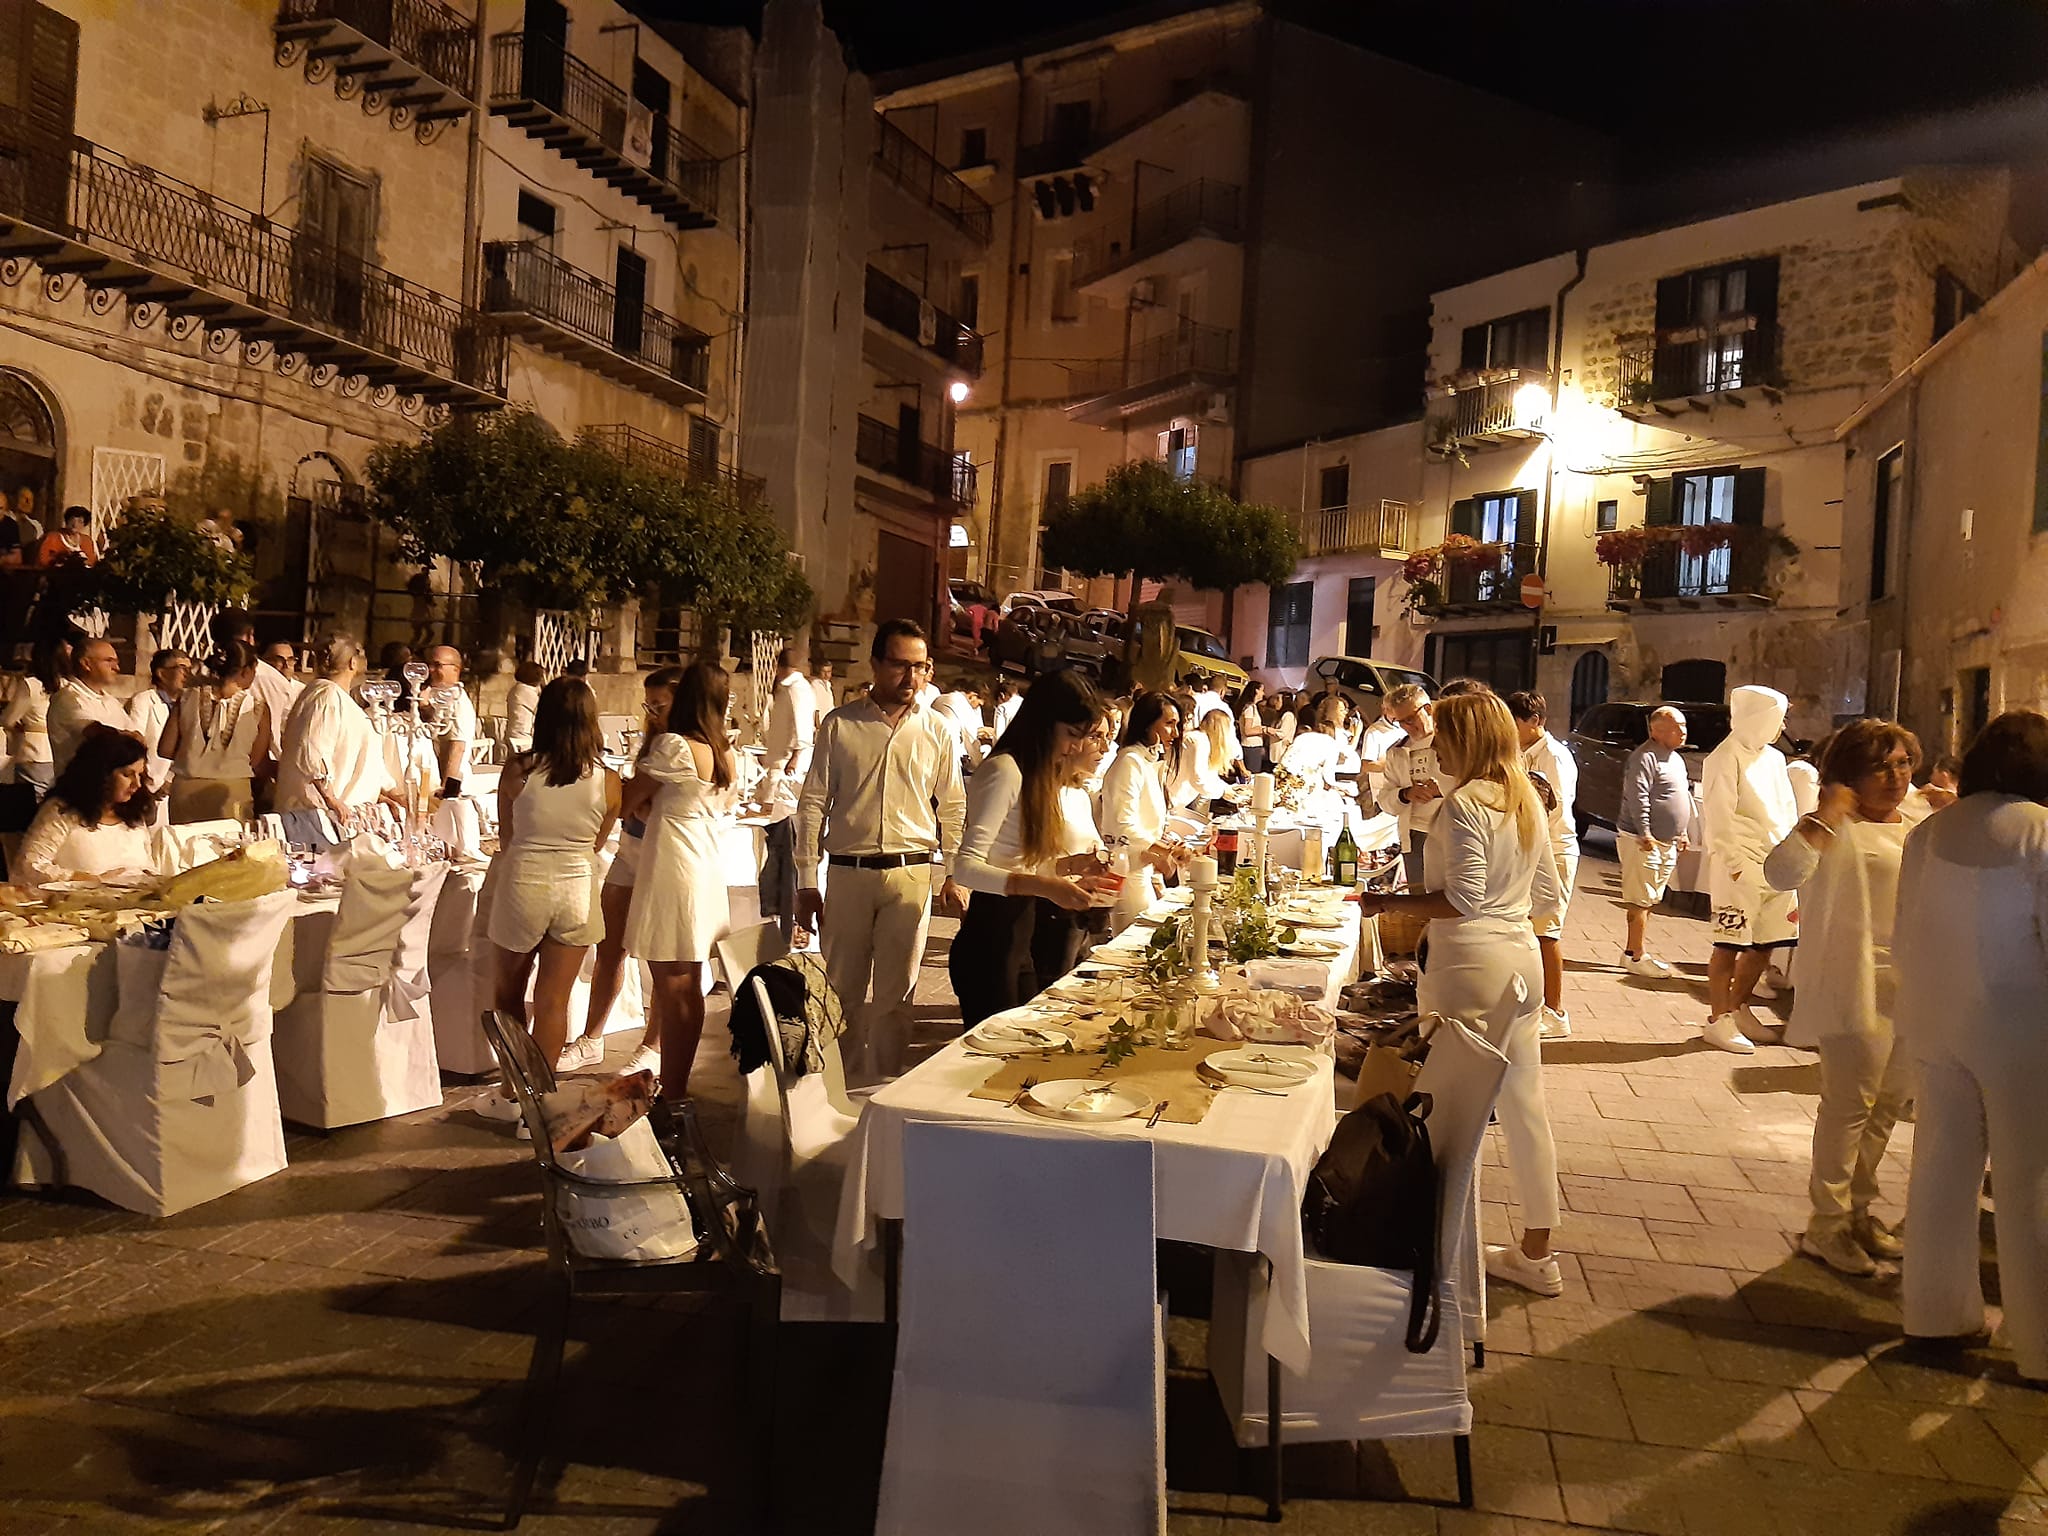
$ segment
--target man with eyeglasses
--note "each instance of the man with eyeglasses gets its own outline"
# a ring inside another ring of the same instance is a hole
[[[1384,715],[1405,733],[1402,740],[1386,748],[1377,802],[1381,810],[1398,818],[1408,885],[1420,891],[1423,884],[1423,846],[1439,812],[1442,791],[1438,781],[1433,739],[1433,715],[1430,695],[1420,685],[1400,684],[1388,692],[1384,701]]]
[[[820,726],[797,813],[798,923],[819,931],[827,974],[845,1009],[848,1030],[844,1045],[849,1075],[867,1080],[899,1073],[908,1035],[910,1003],[929,927],[934,856],[958,848],[966,812],[955,731],[918,697],[933,673],[925,631],[909,620],[888,620],[878,627],[871,651],[873,681],[867,696],[835,709]],[[821,854],[829,866],[830,903],[823,901],[817,878]],[[957,909],[960,895],[948,877],[941,898]]]

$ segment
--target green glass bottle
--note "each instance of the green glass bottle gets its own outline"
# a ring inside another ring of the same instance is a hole
[[[1332,852],[1332,882],[1342,888],[1356,888],[1359,882],[1359,850],[1353,837],[1347,817],[1341,828]]]

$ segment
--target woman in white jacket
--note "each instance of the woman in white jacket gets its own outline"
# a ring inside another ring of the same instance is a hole
[[[1522,765],[1518,735],[1505,703],[1489,693],[1440,700],[1434,710],[1436,762],[1454,784],[1429,834],[1428,871],[1433,890],[1420,894],[1363,896],[1367,914],[1393,909],[1430,920],[1427,966],[1417,990],[1420,1010],[1458,1019],[1486,1037],[1510,1062],[1496,1107],[1525,1226],[1520,1244],[1487,1249],[1487,1272],[1547,1297],[1562,1294],[1562,1277],[1549,1238],[1561,1215],[1556,1157],[1541,1081],[1542,969],[1536,934],[1561,904],[1544,806]]]
[[[1146,693],[1133,704],[1118,750],[1104,775],[1098,824],[1116,870],[1127,878],[1111,914],[1112,932],[1123,930],[1164,893],[1162,874],[1174,866],[1178,854],[1165,840],[1168,811],[1167,781],[1177,770],[1182,748],[1179,707],[1166,694]]]
[[[1903,1268],[1904,1328],[1909,1337],[1952,1338],[1982,1333],[1984,1318],[1979,1259],[1979,1196],[1988,1152],[1996,1195],[1996,1240],[2005,1328],[2021,1377],[2048,1385],[2048,1118],[2041,1113],[2042,1086],[2048,1078],[2048,798],[2048,715],[2013,710],[1988,724],[1964,759],[1957,803],[1925,820],[1909,837],[1902,867],[1894,949],[1900,1038],[1914,1054],[1917,1070],[1915,1148],[1905,1223],[1912,1239]]]
[[[1809,1192],[1812,1211],[1800,1250],[1845,1275],[1871,1276],[1878,1261],[1901,1257],[1900,1239],[1870,1208],[1879,1193],[1878,1173],[1892,1130],[1912,1095],[1909,1055],[1894,1046],[1892,941],[1906,836],[1919,817],[1903,808],[1921,755],[1917,737],[1892,722],[1864,718],[1834,734],[1819,765],[1821,787],[1815,805],[1763,861],[1763,878],[1776,891],[1800,891],[1801,976],[1787,1041],[1820,1052],[1821,1088],[1814,1129]]]

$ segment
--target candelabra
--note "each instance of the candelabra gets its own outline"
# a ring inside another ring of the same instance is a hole
[[[403,799],[400,835],[409,867],[445,856],[445,847],[429,828],[427,810],[432,788],[421,786],[419,771],[421,742],[433,742],[452,734],[456,727],[457,684],[444,686],[425,698],[432,714],[422,713],[422,697],[429,670],[425,664],[413,661],[402,670],[407,688],[391,680],[365,682],[359,690],[373,727],[383,735],[397,737],[401,744]],[[402,696],[409,700],[402,711],[397,706]]]

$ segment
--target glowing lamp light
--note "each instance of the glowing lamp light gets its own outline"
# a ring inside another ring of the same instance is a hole
[[[949,387],[949,396],[953,403],[957,405],[963,403],[968,399],[970,392],[969,385],[963,380],[954,380]]]
[[[1540,426],[1548,413],[1550,406],[1550,396],[1546,387],[1532,382],[1521,386],[1515,393],[1513,401],[1513,417],[1516,428],[1528,429]]]

